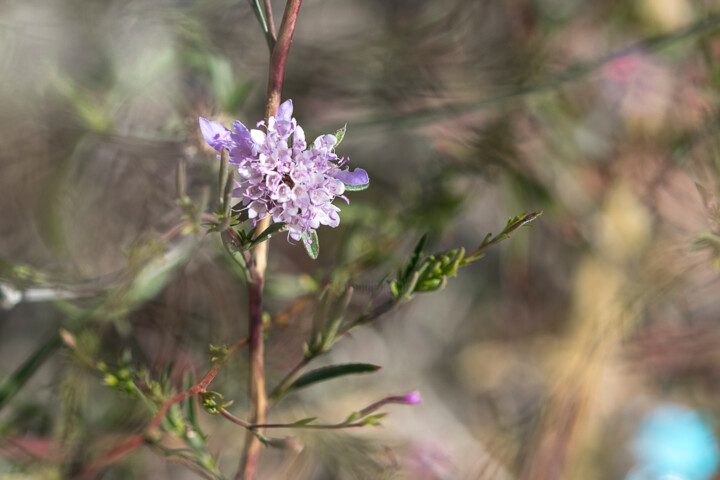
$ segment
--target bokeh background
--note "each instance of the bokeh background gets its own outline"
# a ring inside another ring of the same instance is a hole
[[[543,216],[451,279],[443,291],[426,294],[346,338],[316,364],[367,362],[384,366],[378,374],[334,380],[293,395],[270,418],[280,423],[314,415],[333,423],[382,396],[420,390],[425,402],[418,406],[390,406],[382,427],[343,432],[296,432],[298,452],[263,450],[260,478],[321,479],[622,479],[638,469],[631,449],[640,419],[659,405],[673,403],[697,410],[711,430],[720,411],[720,243],[718,99],[720,84],[720,1],[704,0],[304,0],[290,54],[284,91],[309,138],[349,126],[339,153],[370,173],[371,189],[351,195],[338,229],[320,229],[321,253],[317,262],[281,237],[271,239],[266,306],[272,326],[267,337],[268,380],[272,386],[301,358],[316,295],[324,284],[356,286],[352,309],[359,313],[384,275],[402,265],[423,233],[429,233],[432,251],[476,247],[487,233],[501,230],[509,216],[542,209]],[[91,457],[143,428],[149,413],[135,398],[116,392],[53,337],[63,327],[94,360],[116,365],[128,351],[133,363],[178,386],[184,371],[203,373],[209,365],[208,344],[231,344],[246,334],[246,300],[242,281],[216,239],[171,234],[181,220],[175,180],[178,159],[187,163],[188,195],[197,202],[215,186],[217,162],[198,134],[197,116],[252,125],[263,116],[268,53],[260,28],[245,0],[161,1],[4,0],[0,5],[0,273],[4,290],[0,324],[0,376],[7,377],[30,357],[42,366],[0,410],[0,479],[64,479]],[[101,478],[202,478],[145,447],[109,467]],[[201,421],[225,476],[234,473],[245,432],[227,421],[201,413]],[[212,387],[234,401],[233,413],[246,418],[247,358],[240,354],[225,367]],[[105,313],[85,321],[99,299]],[[273,1],[278,22],[285,2]]]

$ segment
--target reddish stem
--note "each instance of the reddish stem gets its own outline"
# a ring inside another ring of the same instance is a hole
[[[274,115],[280,103],[286,63],[293,34],[295,29],[295,25],[301,4],[303,0],[288,0],[281,23],[277,41],[271,55],[268,82],[266,112],[266,117]]]
[[[267,241],[254,248],[251,268],[252,280],[249,285],[250,393],[251,404],[250,421],[255,424],[264,424],[267,412],[267,397],[265,388],[262,313],[262,297],[267,256]],[[302,0],[287,0],[277,39],[272,51],[269,66],[266,112],[266,118],[274,116],[280,104],[286,63],[295,26]],[[260,452],[261,444],[256,436],[248,432],[239,469],[235,477],[238,480],[252,480],[255,476]],[[269,216],[260,222],[257,231],[262,232],[269,225]]]
[[[148,436],[159,426],[171,407],[176,404],[194,395],[205,392],[210,384],[214,379],[222,365],[233,355],[248,344],[248,337],[241,340],[228,350],[227,357],[222,361],[215,363],[200,382],[186,390],[175,395],[164,402],[140,434],[133,435],[114,447],[99,455],[88,464],[78,476],[82,479],[93,478],[94,474],[103,467],[111,464],[145,444],[148,440]]]

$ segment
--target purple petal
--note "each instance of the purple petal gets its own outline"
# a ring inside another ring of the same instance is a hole
[[[239,150],[240,156],[249,157],[253,157],[253,144],[250,132],[240,121],[234,121],[233,126],[236,132],[233,136],[233,139],[236,143],[236,148]]]
[[[227,148],[232,143],[230,139],[230,131],[216,121],[210,121],[202,117],[199,117],[199,123],[202,135],[205,140],[211,147],[217,151],[221,151],[223,147]]]
[[[293,108],[292,100],[288,99],[279,106],[276,113],[275,118],[279,120],[290,121],[292,116]]]
[[[351,172],[349,169],[337,171],[333,176],[337,179],[341,181],[346,185],[354,186],[358,186],[365,185],[369,183],[369,178],[367,172],[360,168],[358,168]]]
[[[304,150],[307,146],[304,131],[299,125],[294,129],[293,147],[299,150]]]

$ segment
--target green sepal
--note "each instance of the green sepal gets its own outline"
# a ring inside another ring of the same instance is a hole
[[[319,241],[316,233],[313,229],[310,233],[306,232],[302,234],[301,240],[309,256],[313,259],[317,259],[319,252]]]
[[[335,136],[337,140],[333,148],[337,148],[340,144],[344,138],[347,128],[347,123],[343,128],[336,131]]]
[[[351,185],[345,184],[345,191],[361,191],[367,189],[369,186],[369,181],[368,183],[360,185]]]

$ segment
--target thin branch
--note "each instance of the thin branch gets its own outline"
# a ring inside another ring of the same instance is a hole
[[[272,406],[276,405],[283,397],[294,381],[301,375],[303,371],[318,354],[310,357],[303,357],[272,391],[269,397]],[[374,308],[369,312],[361,315],[349,324],[335,336],[333,343],[349,334],[350,330],[358,326],[368,324],[390,311],[397,305],[393,300],[387,300]]]
[[[249,429],[251,425],[248,423],[240,419],[229,413],[226,409],[222,408],[218,410],[220,411],[219,412],[222,416],[226,418],[232,422],[244,428]]]
[[[292,383],[299,377],[303,370],[311,361],[313,357],[303,357],[301,360],[283,379],[273,390],[269,396],[271,405],[274,405],[280,401]]]
[[[362,422],[357,422],[355,423],[325,424],[319,425],[315,425],[279,424],[250,425],[246,428],[253,429],[277,429],[281,428],[292,429],[307,429],[330,430],[361,427],[369,425],[368,423]]]
[[[141,433],[129,437],[119,444],[94,458],[82,471],[78,477],[83,478],[91,478],[100,469],[117,461],[146,443],[151,443],[154,432],[160,425],[172,406],[194,395],[205,392],[217,374],[219,370],[228,360],[232,356],[248,344],[248,338],[244,338],[231,347],[224,358],[213,365],[200,382],[184,391],[180,392],[164,402]]]

